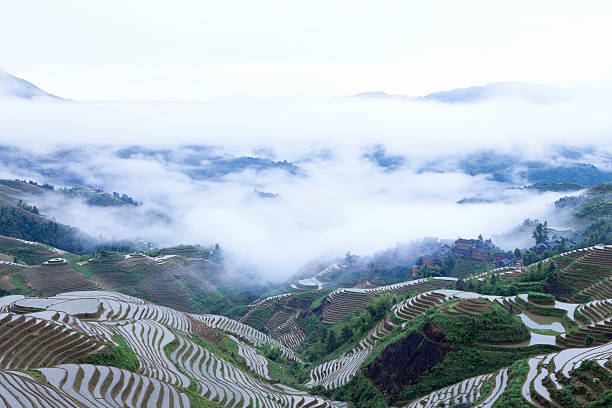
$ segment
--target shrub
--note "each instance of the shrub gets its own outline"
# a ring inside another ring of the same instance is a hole
[[[119,345],[107,344],[104,349],[99,352],[82,357],[75,362],[79,364],[90,364],[107,366],[111,366],[132,371],[137,371],[139,364],[138,359],[136,355],[126,342],[124,338],[120,336],[114,336],[113,339]]]
[[[539,304],[554,304],[555,302],[555,298],[553,295],[536,292],[528,292],[528,300],[531,302]]]
[[[574,311],[574,315],[576,319],[581,320],[584,324],[588,325],[592,324],[592,320],[583,314],[577,309]]]
[[[508,407],[519,408],[528,408],[532,406],[523,399],[521,391],[522,387],[529,369],[526,360],[519,360],[512,364],[509,370],[509,378],[507,386],[505,390],[494,405],[494,408],[504,408]]]

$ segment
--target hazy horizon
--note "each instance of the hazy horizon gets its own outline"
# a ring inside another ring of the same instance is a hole
[[[551,218],[553,203],[564,193],[538,193],[516,188],[549,178],[546,171],[577,176],[576,180],[608,180],[611,170],[612,55],[605,50],[612,31],[607,19],[609,3],[526,2],[502,5],[479,1],[456,3],[433,1],[331,2],[292,0],[270,0],[265,3],[180,1],[171,7],[149,2],[107,2],[93,5],[64,0],[51,3],[40,1],[10,4],[0,34],[5,44],[0,68],[66,101],[11,94],[0,95],[1,146],[5,147],[0,174],[62,185],[80,184],[128,194],[144,204],[133,210],[91,208],[78,201],[37,203],[46,214],[95,236],[150,240],[165,246],[181,243],[220,244],[240,262],[254,267],[269,279],[283,279],[320,254],[369,253],[424,236],[455,237],[503,234],[527,218]],[[413,96],[497,83],[491,87],[452,92],[433,99],[349,95],[371,92]],[[457,204],[464,198],[478,203]],[[27,14],[28,31],[21,25]]]

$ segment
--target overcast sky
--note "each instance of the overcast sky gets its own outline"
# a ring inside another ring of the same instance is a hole
[[[474,1],[392,0],[370,1],[301,0],[219,1],[197,0],[158,1],[146,0],[87,2],[80,0],[24,0],[3,3],[0,18],[0,68],[31,81],[45,90],[67,98],[82,99],[127,99],[210,100],[221,98],[351,94],[366,91],[379,91],[417,95],[444,89],[511,80],[517,80],[564,86],[609,84],[612,70],[612,55],[609,51],[609,41],[612,36],[612,3],[608,1]]]

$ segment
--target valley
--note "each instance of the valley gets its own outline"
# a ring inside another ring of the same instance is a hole
[[[612,3],[531,0],[514,2],[212,0],[79,2],[34,0],[3,2],[0,29],[3,62],[0,71],[0,408],[612,408],[612,57],[610,51]]]
[[[612,349],[612,245],[591,245],[594,239],[608,240],[609,216],[599,210],[610,198],[607,186],[596,186],[579,202],[573,202],[577,229],[593,235],[576,244],[580,235],[545,237],[546,246],[503,251],[483,238],[448,241],[428,238],[403,247],[403,259],[387,251],[366,258],[348,253],[344,259],[318,260],[282,285],[236,285],[245,275],[229,275],[221,248],[186,245],[135,250],[112,245],[78,253],[18,237],[0,236],[0,388],[0,402],[6,406],[111,407],[350,407],[452,407],[456,406],[495,407],[545,407],[604,406],[610,397]],[[3,192],[8,205],[38,224],[48,222],[20,201],[25,191],[40,187],[19,181]],[[25,238],[30,224],[11,223]],[[552,234],[540,223],[541,235]],[[73,241],[58,241],[64,247]]]
[[[195,313],[184,292],[171,292],[211,271],[203,268],[184,273],[185,266],[208,257],[207,251],[185,247],[164,249],[156,256],[111,253],[82,261],[82,257],[32,242],[2,236],[2,253],[28,259],[31,264],[2,263],[2,289],[12,294],[0,298],[1,403],[16,407],[16,401],[65,407],[150,406],[304,407],[347,406],[449,407],[468,402],[477,407],[536,406],[572,407],[573,401],[596,404],[609,398],[612,330],[612,302],[606,282],[612,274],[612,246],[595,246],[569,251],[526,267],[502,268],[469,278],[496,287],[519,284],[523,277],[552,276],[572,288],[568,295],[557,300],[553,294],[532,291],[506,296],[459,290],[460,278],[434,277],[369,288],[301,289],[266,297],[244,306],[244,315],[237,320],[221,315]],[[155,285],[165,288],[162,294]]]

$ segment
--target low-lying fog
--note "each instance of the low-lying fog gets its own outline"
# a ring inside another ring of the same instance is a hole
[[[361,255],[424,236],[447,238],[496,235],[512,229],[526,218],[550,219],[553,202],[565,193],[536,193],[510,188],[530,183],[520,173],[527,161],[541,161],[558,167],[570,163],[590,163],[605,171],[610,171],[610,98],[579,95],[568,100],[539,104],[507,98],[472,104],[451,104],[354,98],[228,101],[215,103],[107,102],[94,103],[36,100],[0,99],[1,145],[15,147],[1,151],[0,170],[1,178],[24,178],[63,186],[76,179],[83,185],[124,193],[143,203],[140,207],[91,207],[78,200],[49,199],[34,203],[46,214],[95,236],[148,240],[164,246],[183,243],[218,244],[238,262],[256,267],[269,280],[281,280],[293,274],[306,262],[326,252],[341,256],[348,250]],[[510,157],[517,162],[500,165],[510,178],[496,182],[487,174],[468,172],[459,164],[468,154],[490,152],[488,164],[494,169],[500,157]],[[226,155],[269,159],[266,165],[238,167]],[[475,204],[457,204],[458,200],[474,197],[485,199]],[[510,250],[521,241],[507,243]]]

